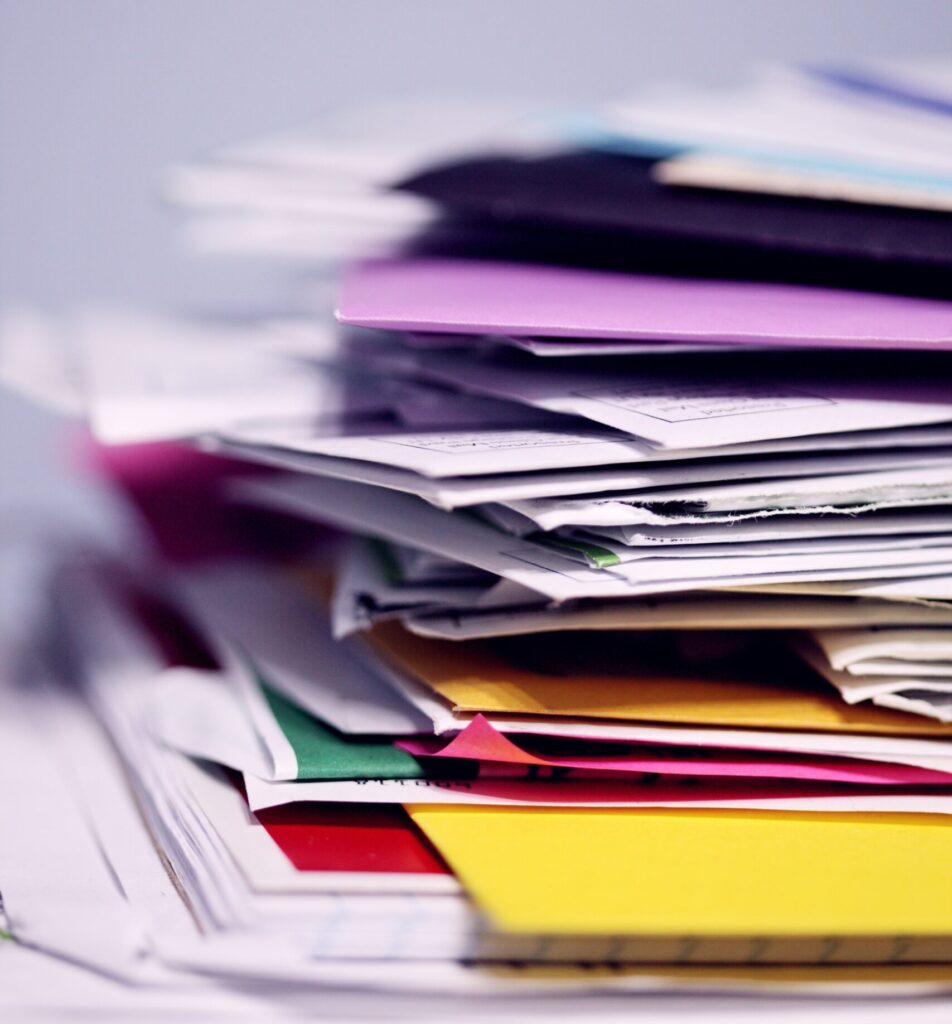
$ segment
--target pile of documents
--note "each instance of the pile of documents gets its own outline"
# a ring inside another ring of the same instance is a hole
[[[66,542],[45,553],[48,600],[21,635],[25,680],[3,733],[20,771],[0,791],[8,803],[32,774],[38,781],[12,849],[0,851],[0,880],[11,933],[23,942],[155,987],[198,986],[235,999],[250,977],[277,1002],[289,986],[513,997],[695,988],[935,992],[952,986],[952,301],[952,77],[947,66],[904,63],[850,68],[771,68],[734,91],[661,90],[583,116],[455,103],[393,104],[175,168],[163,182],[194,247],[303,260],[306,285],[278,318],[205,318],[98,309],[60,318],[26,311],[6,323],[3,376],[21,389],[85,416],[94,438],[83,458],[136,511],[136,541],[112,552]],[[95,942],[55,923],[62,850],[42,849],[36,801],[66,803],[87,874],[81,899],[101,907]]]

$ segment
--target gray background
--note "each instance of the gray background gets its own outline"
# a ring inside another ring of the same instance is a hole
[[[207,148],[312,120],[330,105],[388,95],[429,91],[482,95],[514,94],[571,103],[613,98],[657,77],[719,82],[735,79],[755,59],[842,60],[880,55],[938,54],[952,50],[952,3],[945,0],[421,0],[0,0],[0,307],[29,302],[57,309],[92,300],[171,304],[241,305],[281,295],[281,277],[274,267],[242,261],[196,261],[178,250],[173,225],[152,197],[156,172],[166,164]],[[11,510],[45,512],[94,525],[103,521],[103,503],[64,469],[62,424],[13,397],[0,395],[0,528],[12,522]]]

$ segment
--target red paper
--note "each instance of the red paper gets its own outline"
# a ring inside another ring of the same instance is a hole
[[[402,808],[398,806],[319,804],[297,804],[259,811],[255,816],[295,867],[300,871],[389,873],[396,874],[450,874],[449,869],[416,829]]]

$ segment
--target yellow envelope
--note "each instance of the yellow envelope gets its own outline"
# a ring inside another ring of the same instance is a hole
[[[630,679],[618,676],[547,675],[507,663],[482,642],[474,641],[457,642],[418,637],[394,622],[375,626],[368,640],[380,655],[429,687],[460,712],[552,716],[731,727],[917,735],[952,735],[952,725],[880,708],[846,704],[824,681],[805,675],[797,682],[771,682],[771,666],[763,666],[764,682],[709,679],[694,675],[661,676],[641,673]]]
[[[718,936],[952,936],[952,823],[945,815],[806,814],[665,809],[613,810],[562,810],[519,808],[471,808],[422,805],[409,807],[410,814],[450,864],[477,903],[504,932],[565,935]]]

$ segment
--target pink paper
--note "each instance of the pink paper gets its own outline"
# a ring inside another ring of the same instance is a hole
[[[269,474],[276,472],[268,467],[202,452],[182,443],[162,442],[115,446],[102,445],[85,435],[77,439],[77,461],[115,486],[140,515],[162,557],[172,563],[189,564],[225,557],[283,557],[311,548],[319,531],[312,523],[302,526],[265,510],[241,508],[228,499],[224,485],[233,478]]]
[[[352,267],[344,277],[337,315],[342,322],[362,326],[411,331],[532,336],[633,339],[661,341],[737,343],[842,347],[952,349],[952,303],[940,300],[787,284],[664,277],[554,266],[457,259],[411,258],[370,261]]]
[[[786,756],[782,759],[767,759],[755,754],[747,755],[739,751],[726,757],[720,751],[713,757],[693,758],[678,755],[667,757],[650,748],[645,753],[620,757],[605,756],[587,757],[541,757],[524,750],[494,728],[484,716],[478,715],[468,726],[446,745],[440,746],[440,740],[400,740],[397,745],[415,756],[465,759],[597,772],[622,772],[670,775],[781,779],[814,782],[874,785],[943,785],[952,787],[952,774],[911,766],[846,759]]]

